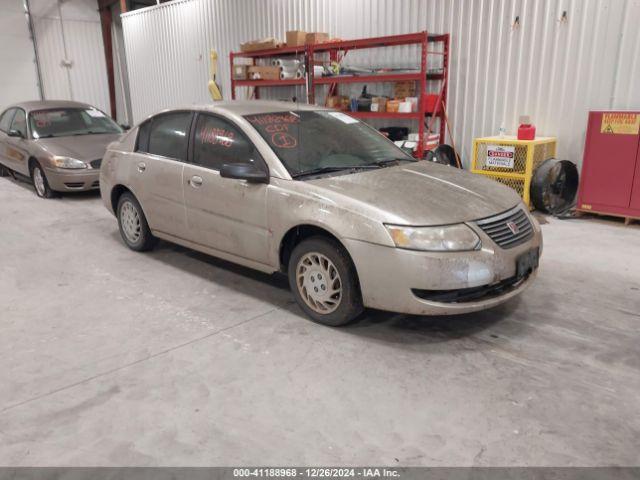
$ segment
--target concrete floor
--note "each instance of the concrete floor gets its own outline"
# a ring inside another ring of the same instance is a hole
[[[285,279],[258,273],[164,243],[154,253],[140,254],[128,250],[120,240],[115,221],[95,194],[69,196],[53,201],[39,200],[28,185],[0,178],[0,465],[61,465],[364,465],[501,466],[636,465],[640,464],[640,227],[594,219],[561,221],[553,219],[543,226],[546,245],[538,280],[523,297],[491,311],[458,317],[420,318],[371,311],[351,328],[331,329],[307,321],[292,300]]]

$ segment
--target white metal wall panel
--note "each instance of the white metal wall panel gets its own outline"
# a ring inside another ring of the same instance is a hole
[[[10,104],[26,100],[39,98],[38,83],[34,49],[30,36],[22,0],[5,0],[2,5],[2,12],[0,16],[0,63],[0,111]]]
[[[43,87],[43,91],[45,99],[72,99],[71,85],[68,68],[63,66],[61,62],[66,57],[61,24],[59,18],[43,17],[37,17],[33,16],[33,21],[38,50],[38,55]]]
[[[207,90],[209,48],[216,48],[220,58],[220,78],[225,96],[229,96],[229,76],[228,53],[245,40],[271,36],[283,39],[286,30],[326,31],[333,36],[347,39],[422,31],[451,34],[448,112],[453,128],[455,144],[462,150],[465,163],[469,163],[472,137],[497,133],[502,124],[511,133],[516,132],[519,115],[530,114],[539,134],[559,136],[559,156],[581,162],[587,112],[592,109],[640,108],[640,91],[634,83],[640,71],[640,0],[215,0],[178,0],[173,2],[124,14],[123,23],[134,119],[138,121],[160,108],[209,102]],[[417,65],[416,47],[398,47],[367,52],[349,53],[347,64],[404,67]],[[290,88],[268,91],[277,98],[292,96],[295,91]],[[370,84],[370,91],[380,91],[380,85]]]
[[[31,0],[30,3],[36,38],[45,98],[82,101],[94,105],[108,113],[110,109],[105,57],[101,29],[97,5],[97,0]],[[64,66],[63,61],[71,61],[71,66]]]

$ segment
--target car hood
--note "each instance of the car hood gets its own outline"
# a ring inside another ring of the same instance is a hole
[[[519,196],[511,189],[497,182],[480,175],[425,161],[345,175],[326,177],[308,182],[343,197],[336,200],[343,204],[348,204],[350,198],[358,206],[357,210],[368,210],[367,214],[376,214],[384,222],[408,225],[440,225],[472,221],[498,214],[515,206],[521,201]]]
[[[116,141],[120,138],[120,134],[102,134],[82,135],[65,137],[49,138],[34,140],[37,145],[51,155],[66,156],[84,161],[91,161],[97,159],[102,158],[105,153],[107,147],[111,142]]]

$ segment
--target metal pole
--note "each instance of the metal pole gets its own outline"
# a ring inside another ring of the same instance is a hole
[[[39,58],[37,45],[37,41],[34,28],[30,9],[29,0],[24,0],[24,6],[25,14],[27,18],[28,26],[34,50],[34,53],[39,94],[40,96],[40,100],[44,100],[44,92],[41,71]]]

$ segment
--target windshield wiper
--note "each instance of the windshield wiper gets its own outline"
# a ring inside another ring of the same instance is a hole
[[[366,164],[364,165],[336,166],[329,166],[312,169],[294,174],[291,178],[296,178],[318,174],[335,172],[340,171],[346,170],[355,171],[361,169],[374,169],[381,168],[381,166],[374,164]]]
[[[100,132],[95,132],[90,130],[85,132],[80,132],[72,134],[72,136],[78,136],[87,135],[96,134]]]
[[[418,160],[416,159],[405,157],[394,157],[396,158],[392,158],[375,162],[375,165],[382,167],[387,166],[393,163],[398,164],[403,161],[410,162],[414,162]]]

